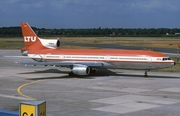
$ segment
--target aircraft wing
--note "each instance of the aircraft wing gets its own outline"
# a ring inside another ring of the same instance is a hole
[[[69,62],[71,61],[60,61],[58,62],[18,62],[19,64],[27,66],[28,65],[36,66],[37,65],[48,66],[63,67],[71,67],[76,66],[80,65],[78,66],[82,65],[86,65],[86,66],[95,68],[98,67],[105,67],[103,66],[107,65],[105,66],[110,65],[112,64],[105,62],[88,62],[74,61]]]

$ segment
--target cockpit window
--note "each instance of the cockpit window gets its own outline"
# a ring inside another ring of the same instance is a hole
[[[168,60],[172,60],[169,58],[163,58],[163,61]]]

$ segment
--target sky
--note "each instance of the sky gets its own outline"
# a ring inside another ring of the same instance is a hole
[[[0,27],[19,26],[21,22],[28,22],[32,26],[39,28],[49,28],[53,29],[56,28],[58,29],[63,28],[99,28],[97,27],[106,28],[180,28],[180,0],[0,0]]]

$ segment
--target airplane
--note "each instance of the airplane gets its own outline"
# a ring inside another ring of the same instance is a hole
[[[24,41],[24,46],[21,50],[22,55],[32,59],[35,61],[31,62],[19,62],[19,64],[26,65],[34,65],[32,66],[41,65],[45,66],[66,67],[72,69],[69,73],[70,76],[74,75],[83,76],[91,74],[96,72],[96,70],[101,69],[130,69],[143,70],[145,71],[144,76],[146,77],[148,76],[147,72],[150,70],[170,67],[175,65],[175,62],[172,60],[166,55],[162,53],[153,51],[143,50],[132,50],[110,49],[63,49],[59,48],[60,46],[60,40],[58,39],[45,39],[39,38],[27,22],[22,22],[21,25],[22,33]]]

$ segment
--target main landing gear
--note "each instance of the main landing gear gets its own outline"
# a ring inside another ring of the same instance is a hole
[[[74,76],[76,75],[72,72],[69,72],[69,76],[72,77],[70,76]]]
[[[90,69],[90,74],[93,74],[97,72],[97,69],[93,68]]]

